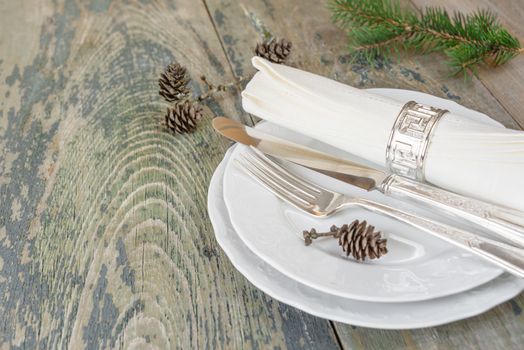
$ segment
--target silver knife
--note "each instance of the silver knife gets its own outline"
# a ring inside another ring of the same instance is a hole
[[[301,165],[342,181],[369,191],[377,190],[386,195],[401,199],[412,199],[427,206],[433,207],[486,228],[514,245],[524,248],[524,213],[517,210],[495,205],[447,191],[440,188],[379,170],[344,159],[338,158],[280,138],[247,126],[229,118],[218,117],[213,120],[213,127],[220,134],[234,141],[255,147],[263,153]]]

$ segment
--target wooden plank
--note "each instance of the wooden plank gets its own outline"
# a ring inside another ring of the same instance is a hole
[[[327,321],[315,318],[273,300],[250,285],[231,265],[216,243],[206,209],[207,185],[228,143],[213,133],[210,123],[212,114],[241,115],[236,93],[210,101],[205,108],[205,118],[195,135],[173,136],[163,129],[161,122],[166,107],[157,94],[157,77],[168,62],[177,61],[188,66],[196,90],[203,88],[196,78],[203,73],[213,80],[232,79],[232,74],[203,3],[189,0],[168,1],[56,1],[25,0],[0,2],[0,348],[107,348],[135,346],[157,348],[339,348],[332,329]]]
[[[506,64],[495,69],[491,68],[486,68],[480,69],[478,75],[482,82],[510,115],[517,121],[521,128],[524,128],[524,114],[522,111],[522,102],[524,95],[524,52]],[[416,7],[420,9],[426,6],[440,6],[446,8],[451,12],[456,11],[461,11],[465,13],[471,13],[479,9],[488,9],[497,14],[501,23],[507,28],[510,33],[518,38],[520,42],[524,45],[524,3],[520,0],[465,0],[461,1],[443,0],[412,0]]]
[[[337,327],[337,332],[345,348],[352,349],[378,350],[386,348],[391,349],[469,349],[473,350],[482,349],[521,349],[523,338],[522,330],[524,323],[522,313],[523,297],[521,296],[503,304],[486,313],[479,316],[437,327],[403,331],[385,330],[378,330],[356,327]]]
[[[351,62],[346,50],[346,41],[344,33],[331,24],[325,3],[313,0],[301,1],[284,1],[274,0],[258,1],[206,0],[229,59],[237,76],[250,76],[254,71],[249,64],[252,50],[266,28],[278,37],[284,37],[293,42],[291,65],[359,87],[391,87],[423,91],[452,100],[485,113],[509,127],[518,128],[518,125],[486,87],[477,78],[466,84],[461,78],[449,78],[447,68],[442,62],[442,57],[437,55],[425,56],[407,56],[396,62],[378,62],[371,66],[363,62]],[[497,307],[481,316],[439,327],[409,331],[381,331],[335,323],[335,328],[342,344],[349,349],[398,349],[403,348],[430,349],[434,348],[449,349],[455,348],[476,349],[511,348],[522,343],[524,335],[521,331],[524,324],[522,313],[524,299],[522,295]]]

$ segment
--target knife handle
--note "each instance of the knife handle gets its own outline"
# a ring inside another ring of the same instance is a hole
[[[391,175],[383,182],[381,190],[384,194],[398,198],[409,198],[432,207],[437,208],[447,213],[475,224],[482,226],[515,245],[524,248],[524,213],[519,211],[491,204],[478,200],[470,198],[429,185],[421,183],[396,175]]]

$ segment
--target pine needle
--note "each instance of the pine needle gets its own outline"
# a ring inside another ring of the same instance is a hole
[[[452,75],[475,73],[479,65],[500,66],[524,51],[518,40],[502,27],[493,13],[487,10],[480,10],[472,14],[454,13],[451,17],[445,9],[428,7],[419,15],[410,9],[402,8],[398,0],[331,0],[329,5],[332,12],[332,21],[347,31],[350,53],[364,55],[369,62],[380,56],[387,58],[401,50],[409,50],[424,54],[435,52],[443,52],[446,56]]]

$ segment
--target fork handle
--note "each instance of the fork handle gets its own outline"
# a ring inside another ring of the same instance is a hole
[[[486,228],[516,246],[524,248],[524,213],[517,210],[506,208],[470,198],[429,185],[418,182],[396,175],[390,175],[383,183],[381,190],[384,194],[394,197],[401,198],[409,198],[438,209],[455,216]]]
[[[524,249],[476,235],[472,233],[456,228],[425,218],[419,217],[409,213],[375,202],[359,199],[347,204],[357,204],[371,211],[386,215],[419,229],[425,232],[449,242],[499,266],[509,272],[519,277],[524,278]]]

